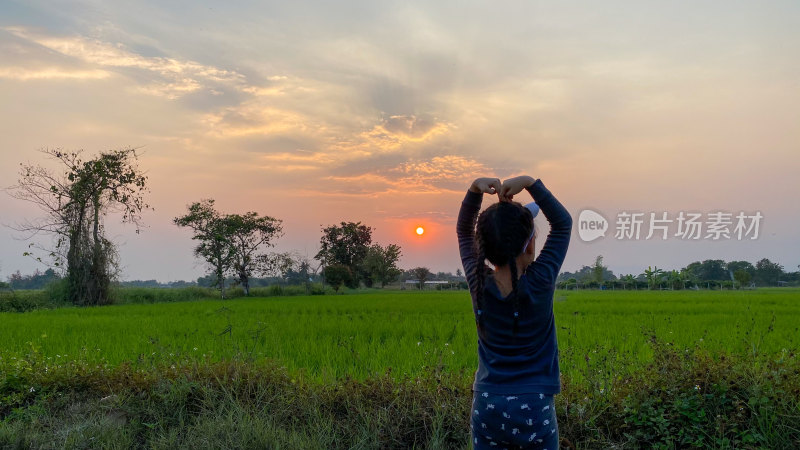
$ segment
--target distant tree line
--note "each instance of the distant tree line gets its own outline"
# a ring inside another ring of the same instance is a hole
[[[226,286],[239,285],[247,296],[251,286],[305,284],[325,282],[338,291],[343,285],[351,288],[385,286],[398,280],[414,280],[422,289],[427,281],[444,281],[465,288],[464,274],[434,273],[424,266],[404,271],[397,266],[403,251],[397,244],[381,245],[372,241],[372,228],[360,222],[344,222],[322,228],[319,251],[314,257],[318,264],[292,253],[268,252],[283,232],[281,220],[254,212],[224,214],[216,210],[213,199],[202,200],[189,205],[185,214],[173,218],[174,225],[191,229],[196,243],[194,254],[208,264],[211,274],[192,282],[160,283],[154,280],[118,281],[119,263],[115,244],[105,236],[104,218],[111,212],[121,213],[121,222],[134,223],[138,234],[142,212],[149,207],[143,197],[148,192],[147,178],[138,167],[136,149],[103,151],[85,160],[80,153],[49,148],[41,153],[60,164],[61,172],[54,172],[39,165],[22,164],[17,184],[6,191],[12,196],[36,204],[44,213],[43,217],[20,224],[15,229],[31,234],[45,233],[53,236],[53,245],[49,248],[32,245],[26,255],[45,263],[34,251],[45,251],[52,261],[47,271],[24,275],[17,271],[0,284],[3,289],[40,289],[53,282],[63,283],[65,299],[77,305],[98,305],[111,303],[110,288],[115,285],[151,287],[182,287],[194,285],[216,287],[224,299]],[[604,265],[602,255],[592,264],[573,273],[566,271],[558,275],[559,288],[668,289],[800,285],[800,272],[788,272],[779,264],[764,258],[757,262],[712,260],[696,261],[679,270],[666,270],[651,266],[639,274],[616,275]]]
[[[136,280],[120,281],[116,284],[121,287],[159,288],[178,288],[176,289],[189,287],[198,286],[198,282],[181,280],[166,282],[160,282],[154,279],[149,280]]]
[[[656,267],[648,267],[639,275],[629,274],[617,276],[603,264],[603,256],[598,256],[592,266],[585,265],[576,272],[562,271],[557,280],[557,287],[567,289],[577,288],[604,289],[688,289],[739,288],[775,286],[800,286],[800,272],[786,272],[783,266],[764,258],[753,264],[747,261],[728,261],[713,259],[693,262],[679,270],[666,270]]]
[[[7,284],[11,289],[18,290],[41,289],[45,287],[52,282],[61,280],[62,278],[59,274],[52,269],[49,268],[42,272],[37,269],[31,275],[22,275],[19,270],[9,276]]]

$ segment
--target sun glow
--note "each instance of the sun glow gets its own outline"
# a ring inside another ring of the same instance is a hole
[[[423,235],[425,231],[423,227],[422,228],[421,226],[416,228],[416,234],[421,236],[422,235]]]

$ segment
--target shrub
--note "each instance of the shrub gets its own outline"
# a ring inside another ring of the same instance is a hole
[[[13,290],[9,288],[0,289],[0,312],[25,312],[40,309],[49,309],[71,305],[67,300],[66,291],[66,284],[65,280],[56,280],[47,285],[45,289],[29,290]]]
[[[213,289],[194,286],[180,288],[157,288],[135,287],[117,287],[113,290],[112,295],[115,303],[122,304],[143,304],[167,302],[191,301],[218,297],[218,291]]]
[[[334,291],[338,293],[339,288],[344,284],[345,285],[352,281],[353,275],[349,267],[341,264],[335,264],[324,267],[323,274],[326,282],[333,287]]]

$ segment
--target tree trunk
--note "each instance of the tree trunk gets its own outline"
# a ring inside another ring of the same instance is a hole
[[[249,278],[246,272],[243,268],[239,273],[240,284],[242,285],[244,292],[245,296],[249,296],[250,291],[249,290]]]
[[[221,262],[218,262],[215,268],[216,279],[216,283],[221,293],[221,299],[225,299],[224,292],[224,273],[223,268]]]
[[[89,290],[88,294],[90,303],[94,305],[100,305],[109,303],[109,295],[108,290],[110,282],[107,267],[106,251],[100,231],[99,225],[100,207],[100,193],[95,193],[92,200],[93,214],[92,256],[90,270],[90,279],[88,280]]]
[[[85,206],[76,202],[77,206],[77,218],[71,225],[69,240],[69,248],[67,254],[68,299],[74,304],[81,305],[86,304],[84,285],[82,282],[84,276],[84,264],[82,264],[81,249],[83,238],[83,224],[85,216]]]

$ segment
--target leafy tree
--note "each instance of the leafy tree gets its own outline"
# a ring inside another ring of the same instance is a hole
[[[697,281],[697,277],[694,272],[686,268],[682,268],[680,272],[681,279],[682,281],[683,287],[685,290],[688,283],[694,283],[696,288]]]
[[[289,258],[289,261],[284,261],[284,265],[277,265],[282,280],[291,285],[303,285],[308,294],[311,288],[311,283],[318,277],[318,272],[321,268],[320,266],[314,267],[308,257],[302,257],[296,254],[292,254],[286,253],[285,256]]]
[[[656,267],[651,268],[649,265],[648,268],[644,271],[644,275],[648,283],[648,286],[651,290],[661,283],[664,274],[663,270]]]
[[[570,289],[568,288],[573,288],[577,289],[578,283],[577,279],[573,277],[569,278],[565,281],[565,288]]]
[[[726,263],[722,260],[704,260],[701,266],[702,270],[702,276],[704,280],[730,280],[730,274],[726,268]]]
[[[702,262],[694,262],[688,265],[686,269],[693,273],[697,280],[702,282],[726,280],[730,279],[730,275],[723,260],[706,260]]]
[[[386,284],[395,281],[402,272],[397,266],[401,253],[401,248],[393,243],[384,248],[377,243],[369,247],[363,263],[364,270],[368,275],[366,279],[368,288],[374,282],[380,283],[381,287],[385,287]]]
[[[746,261],[731,261],[726,264],[726,268],[729,273],[733,273],[735,279],[735,273],[740,270],[743,270],[750,274],[751,278],[755,275],[756,269],[750,262]]]
[[[219,283],[217,277],[215,273],[210,273],[203,276],[197,278],[196,282],[197,286],[210,288],[219,287]],[[226,276],[223,281],[225,286],[231,286],[236,283],[236,279],[230,276]]]
[[[350,269],[352,275],[347,283],[349,287],[353,288],[357,287],[360,280],[366,278],[363,263],[372,240],[372,228],[357,222],[341,222],[340,225],[332,225],[322,229],[323,235],[320,239],[320,249],[315,258],[321,261],[323,266],[328,266],[338,264],[346,266]]]
[[[598,285],[603,283],[603,276],[605,267],[603,265],[603,255],[597,256],[594,264],[592,268],[593,280],[598,283]]]
[[[414,278],[418,280],[420,291],[423,287],[425,282],[431,274],[430,270],[425,267],[417,267],[410,270],[410,272]]]
[[[249,212],[244,214],[233,214],[225,215],[221,219],[224,223],[224,229],[228,234],[228,239],[233,249],[233,258],[232,269],[238,277],[238,281],[247,296],[249,295],[250,287],[249,280],[255,272],[261,273],[268,272],[277,260],[261,252],[265,247],[272,247],[274,239],[282,235],[282,221],[268,216],[260,216],[255,212]]]
[[[610,270],[606,266],[602,265],[602,259],[600,266],[597,266],[597,261],[591,266],[584,265],[581,269],[573,273],[566,271],[559,273],[557,280],[560,281],[565,281],[571,278],[575,278],[580,283],[591,283],[599,285],[598,278],[598,274],[602,269],[602,277],[600,282],[607,281],[612,281],[617,279],[616,275]]]
[[[683,282],[683,278],[682,273],[676,270],[672,270],[665,273],[666,278],[670,289],[681,289],[684,287]]]
[[[63,166],[61,174],[55,174],[40,165],[22,164],[18,184],[9,190],[13,197],[32,202],[45,212],[46,217],[19,225],[16,230],[28,232],[32,235],[42,232],[55,235],[55,248],[48,251],[56,267],[66,267],[66,294],[69,301],[81,305],[97,305],[110,303],[110,285],[118,273],[116,246],[105,237],[104,218],[111,212],[121,213],[122,223],[134,223],[138,234],[142,211],[150,207],[144,202],[147,177],[138,169],[135,149],[112,150],[101,152],[96,157],[83,161],[80,151],[68,152],[56,149],[46,149],[43,153]]]
[[[295,268],[299,263],[295,255],[289,252],[282,253],[276,253],[266,254],[261,256],[262,262],[261,261],[262,274],[280,278],[280,282],[289,282],[289,279]]]
[[[631,274],[630,274],[623,276],[619,279],[622,281],[624,287],[628,285],[632,285],[635,290],[636,286],[636,281],[635,277]]]
[[[232,267],[235,261],[236,254],[227,223],[215,209],[213,199],[205,199],[188,206],[188,212],[181,216],[174,218],[173,222],[178,226],[191,228],[194,233],[192,239],[198,241],[194,251],[195,256],[207,262],[211,268],[214,276],[212,287],[216,287],[220,290],[221,298],[225,298],[225,275]]]
[[[768,258],[763,258],[756,263],[755,268],[755,280],[760,283],[767,285],[776,285],[783,274],[784,276],[783,266],[777,263],[771,262]]]
[[[228,272],[233,272],[237,276],[237,281],[244,289],[245,295],[249,295],[250,287],[250,279],[256,273],[266,273],[283,269],[286,258],[284,254],[268,254],[261,251],[266,247],[272,247],[274,239],[282,234],[282,221],[268,216],[259,216],[256,212],[222,215],[214,208],[214,199],[206,199],[189,205],[187,214],[177,217],[172,221],[178,226],[191,228],[194,232],[193,239],[199,241],[194,251],[195,255],[203,259],[212,267],[215,279],[213,285],[219,288],[224,299],[225,277]]]
[[[342,264],[332,264],[323,268],[323,275],[327,283],[332,286],[337,294],[339,289],[343,284],[347,284],[352,277],[353,276],[349,267]]]
[[[743,288],[750,283],[752,277],[750,273],[744,269],[737,269],[733,274],[734,278],[741,288]]]
[[[310,260],[306,257],[296,257],[293,264],[286,273],[285,278],[288,284],[296,285],[300,284],[304,285],[306,292],[310,292],[311,283],[316,276],[320,267],[313,267]]]

